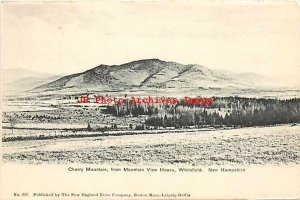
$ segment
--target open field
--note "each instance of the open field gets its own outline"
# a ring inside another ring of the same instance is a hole
[[[270,127],[248,128],[191,132],[137,135],[115,136],[84,138],[70,139],[38,140],[11,142],[6,142],[2,143],[2,158],[4,162],[13,162],[35,164],[65,164],[69,163],[129,165],[174,165],[197,166],[224,165],[240,166],[257,165],[269,165],[300,164],[300,124],[294,126],[286,125]]]

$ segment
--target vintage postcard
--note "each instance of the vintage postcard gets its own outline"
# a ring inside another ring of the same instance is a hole
[[[184,199],[300,199],[300,1],[242,1],[5,1],[1,3],[1,165],[0,200],[11,200],[42,199],[75,200]]]

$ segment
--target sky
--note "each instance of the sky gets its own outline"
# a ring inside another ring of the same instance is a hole
[[[182,2],[169,3],[147,2],[111,2],[68,3],[2,3],[2,26],[1,67],[6,68],[23,68],[41,72],[57,74],[70,74],[84,71],[102,64],[112,65],[125,63],[135,60],[153,58],[187,64],[198,64],[210,68],[243,72],[251,72],[289,79],[291,81],[297,82],[300,76],[300,5],[293,1],[277,2],[236,3]]]

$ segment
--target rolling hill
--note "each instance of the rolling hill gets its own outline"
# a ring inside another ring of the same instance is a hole
[[[61,75],[56,75],[47,73],[43,73],[30,70],[22,68],[14,68],[10,69],[4,69],[0,72],[2,72],[2,83],[3,93],[6,94],[12,94],[29,90],[31,90],[36,87],[40,85],[46,84],[50,82],[54,81],[62,77]]]
[[[164,61],[157,59],[144,59],[120,65],[100,65],[84,72],[65,76],[57,80],[42,85],[36,88],[38,91],[54,91],[67,89],[71,88],[76,89],[105,90],[121,89],[148,89],[177,88],[254,88],[259,85],[264,86],[273,81],[268,77],[266,77],[252,73],[246,73],[242,74],[226,72],[226,73],[216,70],[212,70],[196,64],[190,64],[186,65],[173,62]]]

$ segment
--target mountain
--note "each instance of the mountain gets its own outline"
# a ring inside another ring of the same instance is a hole
[[[54,81],[40,86],[36,88],[37,90],[48,91],[54,91],[68,89],[108,90],[119,89],[147,89],[170,88],[256,88],[258,83],[264,85],[263,81],[268,79],[266,77],[252,73],[243,74],[226,72],[226,73],[216,70],[212,70],[196,64],[190,64],[186,65],[173,62],[164,61],[157,59],[144,59],[120,65],[100,65],[84,72],[66,76]]]
[[[10,69],[4,69],[0,72],[2,72],[2,83],[3,93],[6,94],[12,94],[24,91],[30,90],[38,86],[38,85],[42,85],[56,80],[62,77],[62,76],[45,73],[37,72],[34,71],[21,68],[14,68]]]

